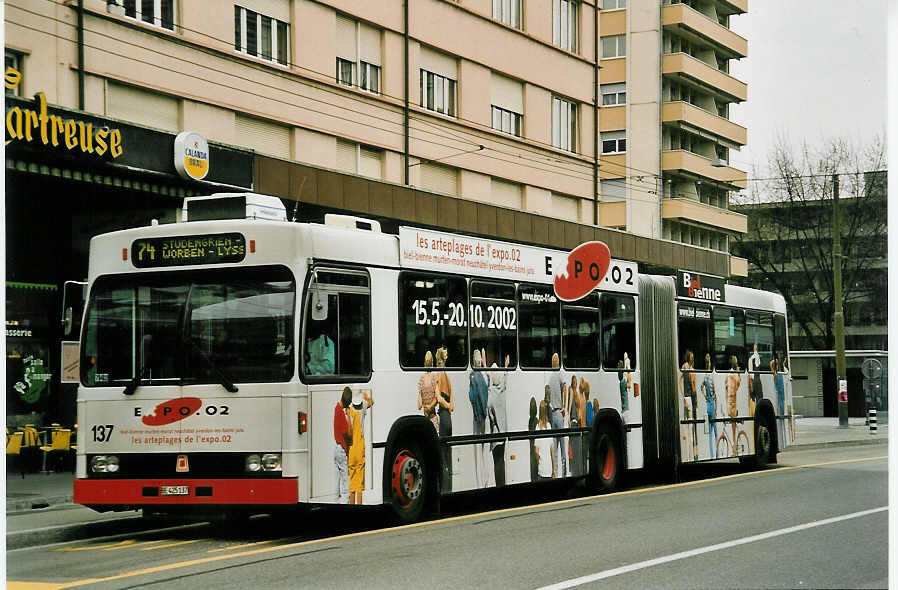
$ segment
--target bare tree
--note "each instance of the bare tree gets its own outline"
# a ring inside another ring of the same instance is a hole
[[[886,156],[884,143],[879,138],[857,150],[845,140],[832,140],[815,149],[805,143],[798,151],[780,140],[769,157],[767,178],[754,183],[749,193],[734,200],[734,208],[749,216],[748,233],[736,237],[733,253],[748,259],[750,267],[749,285],[780,291],[786,300],[792,322],[797,323],[804,341],[801,349],[826,350],[834,348],[833,321],[833,262],[832,241],[833,177],[838,173],[840,202],[843,292],[843,302],[852,324],[884,323],[887,300],[885,260],[886,254]]]

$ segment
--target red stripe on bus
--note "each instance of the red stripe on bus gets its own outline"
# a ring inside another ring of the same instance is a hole
[[[296,504],[298,500],[298,487],[296,478],[276,479],[155,479],[151,480],[137,479],[110,480],[90,479],[76,479],[74,483],[74,503],[87,505],[214,504],[238,504],[245,505]],[[189,495],[162,496],[160,486],[188,486]],[[197,488],[211,488],[211,495],[196,496]],[[144,488],[155,488],[158,495],[144,495]]]

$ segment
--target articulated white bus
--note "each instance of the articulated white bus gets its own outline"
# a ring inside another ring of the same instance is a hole
[[[581,298],[563,302],[553,286],[566,277],[569,253],[407,226],[396,235],[383,234],[377,221],[328,214],[324,224],[289,223],[279,199],[247,193],[185,199],[181,223],[137,228],[97,236],[91,241],[88,299],[82,324],[75,501],[100,511],[142,509],[147,513],[242,515],[302,504],[389,504],[403,522],[438,508],[442,494],[555,479],[584,478],[595,491],[616,488],[626,471],[644,468],[675,469],[678,464],[731,457],[755,464],[773,461],[793,436],[784,300],[780,295],[723,284],[723,280],[681,271],[677,277],[639,275],[636,263],[610,259]]]

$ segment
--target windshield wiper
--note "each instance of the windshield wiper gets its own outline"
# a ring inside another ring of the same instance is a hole
[[[219,383],[230,393],[237,393],[239,389],[215,363],[195,340],[191,336],[190,341],[191,346],[198,352],[198,356],[205,362],[208,367],[217,378]]]

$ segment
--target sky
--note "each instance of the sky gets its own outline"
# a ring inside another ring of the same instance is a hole
[[[887,116],[886,63],[888,0],[750,0],[748,13],[731,17],[730,27],[748,40],[748,57],[731,61],[729,73],[748,84],[748,101],[731,106],[730,119],[748,128],[748,145],[729,154],[732,165],[753,175],[754,168],[763,173],[768,154],[780,137],[797,147],[806,141],[810,145],[831,138],[845,138],[862,145],[867,143],[875,136],[885,137]]]

